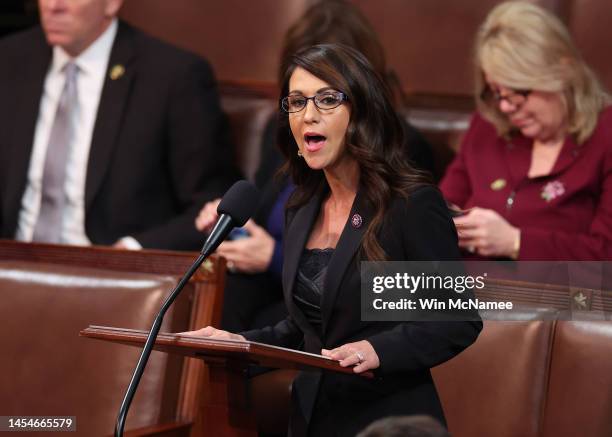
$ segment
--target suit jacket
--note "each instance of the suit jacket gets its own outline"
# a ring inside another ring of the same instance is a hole
[[[482,326],[481,322],[366,322],[361,320],[360,280],[359,263],[363,259],[359,249],[368,223],[373,218],[373,209],[358,191],[349,218],[357,213],[362,216],[363,226],[355,228],[347,221],[327,269],[321,306],[322,318],[322,334],[321,338],[293,300],[293,288],[301,256],[319,212],[325,192],[294,212],[290,211],[287,216],[283,276],[284,295],[289,317],[275,326],[244,333],[246,339],[318,353],[324,348],[329,349],[364,339],[370,342],[379,356],[380,366],[375,372],[377,378],[371,381],[355,375],[303,373],[294,381],[294,411],[291,424],[293,435],[330,435],[330,429],[340,435],[353,435],[377,418],[393,415],[412,414],[428,414],[445,421],[429,369],[453,357],[475,340]],[[437,189],[427,186],[415,190],[408,199],[394,198],[379,234],[379,241],[390,261],[409,260],[459,260],[456,231],[441,195]]]
[[[580,145],[570,136],[566,137],[560,153],[548,175],[529,178],[528,173],[532,158],[533,140],[517,133],[508,138],[500,137],[493,125],[479,114],[475,114],[461,144],[460,150],[440,184],[441,189],[448,200],[465,209],[480,207],[494,210],[510,223],[521,230],[519,260],[608,260],[612,259],[612,106],[608,106],[600,113],[597,126],[590,138]],[[470,259],[476,256],[466,254]]]
[[[195,230],[194,219],[199,209],[205,202],[221,195],[237,176],[225,118],[221,111],[215,81],[207,61],[148,36],[120,21],[109,61],[109,71],[118,64],[125,68],[124,74],[114,79],[107,75],[102,90],[87,167],[85,198],[85,231],[93,244],[111,244],[123,236],[131,235],[145,247],[172,249],[194,249],[200,246],[203,237]],[[36,122],[45,79],[52,57],[52,52],[40,27],[0,40],[0,55],[3,65],[0,74],[0,238],[14,238],[22,196],[25,189]]]

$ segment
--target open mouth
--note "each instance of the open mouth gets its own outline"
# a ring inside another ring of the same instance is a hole
[[[317,151],[322,148],[326,140],[326,136],[315,134],[304,134],[304,141],[306,145],[306,149],[311,152]]]

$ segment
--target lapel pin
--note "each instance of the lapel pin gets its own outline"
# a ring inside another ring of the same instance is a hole
[[[500,179],[497,179],[491,183],[490,188],[495,191],[497,191],[501,190],[505,187],[507,183],[505,179],[501,178],[498,178]]]
[[[356,229],[360,228],[363,222],[363,220],[360,214],[356,213],[352,216],[351,221],[351,225]]]
[[[565,192],[565,187],[562,181],[556,180],[547,183],[543,188],[541,193],[541,197],[548,202],[550,202],[556,198],[562,196]]]
[[[116,64],[111,68],[109,76],[111,80],[116,80],[123,76],[125,72],[125,68],[124,66],[120,64]]]

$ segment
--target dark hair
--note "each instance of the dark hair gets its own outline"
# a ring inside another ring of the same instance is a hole
[[[367,201],[376,213],[372,221],[368,225],[362,246],[366,258],[372,260],[383,260],[386,256],[377,240],[376,235],[394,194],[406,197],[417,186],[426,183],[423,174],[412,167],[405,156],[402,122],[393,107],[387,85],[363,55],[350,47],[338,44],[321,44],[304,49],[292,56],[282,80],[281,98],[289,94],[289,81],[296,68],[302,68],[346,95],[351,109],[350,119],[345,138],[346,147],[345,152],[358,163],[360,170],[360,187]],[[288,114],[280,115],[279,145],[287,160],[283,169],[290,174],[297,187],[288,204],[288,208],[296,208],[306,203],[312,196],[323,193],[327,186],[323,171],[310,169],[301,157],[297,156],[298,147],[290,131]]]
[[[368,60],[374,69],[387,83],[391,88],[394,103],[404,103],[405,97],[396,74],[387,67],[384,49],[376,33],[367,19],[356,6],[344,0],[322,0],[309,7],[296,22],[291,25],[284,37],[278,76],[279,83],[281,83],[291,60],[291,56],[300,50],[314,45],[328,43],[343,44],[361,52]]]

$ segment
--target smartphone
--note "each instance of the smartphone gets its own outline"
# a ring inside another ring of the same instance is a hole
[[[238,227],[240,228],[234,228],[229,234],[227,239],[230,240],[236,240],[249,237],[250,235],[247,230],[242,227]]]
[[[452,218],[459,217],[465,215],[470,211],[468,210],[463,210],[456,205],[452,203],[448,202],[446,202],[447,207],[450,214]]]

